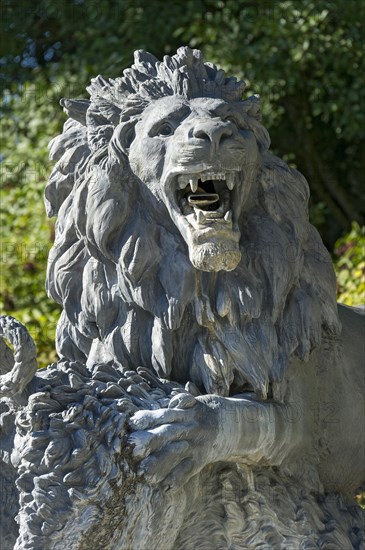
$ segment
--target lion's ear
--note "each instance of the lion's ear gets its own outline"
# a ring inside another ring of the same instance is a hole
[[[112,138],[110,144],[114,150],[118,155],[121,153],[128,156],[129,149],[131,144],[135,137],[135,128],[136,120],[132,121],[124,122],[117,126],[115,130]]]

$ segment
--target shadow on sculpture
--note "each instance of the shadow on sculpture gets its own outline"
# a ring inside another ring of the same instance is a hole
[[[11,549],[212,549],[283,548],[360,549],[364,541],[364,515],[352,497],[364,480],[364,379],[362,359],[364,328],[362,312],[335,305],[335,279],[330,257],[307,217],[308,186],[302,175],[268,152],[269,135],[260,122],[258,98],[241,99],[245,85],[203,60],[200,51],[183,48],[161,62],[145,51],[136,52],[134,65],[115,80],[94,79],[88,89],[90,100],[61,100],[68,117],[63,132],[50,143],[50,156],[56,163],[45,192],[48,215],[57,215],[56,238],[48,262],[47,287],[49,295],[64,307],[55,338],[60,362],[37,371],[34,345],[25,328],[10,317],[1,317],[0,334],[14,345],[14,357],[0,337],[1,452],[2,550]]]

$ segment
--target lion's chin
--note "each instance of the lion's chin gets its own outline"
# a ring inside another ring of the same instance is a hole
[[[189,247],[189,254],[190,260],[196,269],[210,272],[214,271],[216,272],[224,270],[225,271],[231,271],[235,269],[241,260],[241,254],[239,248],[238,243],[234,243],[221,242],[217,243],[213,242],[207,242],[202,244],[191,244]]]

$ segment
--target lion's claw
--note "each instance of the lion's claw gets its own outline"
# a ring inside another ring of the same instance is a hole
[[[164,447],[162,451],[154,453],[150,455],[141,461],[138,471],[138,473],[142,475],[151,482],[156,484],[163,482],[164,479],[168,477],[172,469],[177,468],[184,458],[188,456],[190,459],[191,452],[191,448],[187,440],[183,440],[181,441],[175,441]]]
[[[191,458],[184,458],[178,465],[164,480],[161,485],[164,491],[177,491],[195,475],[199,472],[200,468],[197,468],[194,462]]]
[[[149,430],[139,430],[132,433],[128,439],[129,444],[133,445],[133,456],[140,458],[147,456],[165,447],[175,441],[178,441],[188,436],[190,430],[192,426],[185,424],[165,424]]]
[[[180,422],[184,421],[186,417],[186,413],[182,410],[168,408],[170,409],[160,409],[144,411],[137,411],[129,420],[129,426],[134,430],[147,430],[164,424],[168,424]]]
[[[169,404],[169,409],[174,408],[185,409],[190,408],[196,405],[197,401],[195,397],[188,393],[179,393],[178,395],[174,396],[171,400]]]

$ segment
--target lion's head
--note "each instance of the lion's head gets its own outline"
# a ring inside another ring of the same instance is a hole
[[[175,95],[155,100],[146,109],[134,128],[135,136],[131,143],[126,143],[131,170],[165,206],[169,214],[188,246],[190,260],[196,268],[205,271],[228,271],[236,268],[241,258],[239,243],[240,238],[239,219],[250,194],[259,160],[259,147],[253,132],[250,128],[241,102],[228,102],[221,99],[202,97],[192,98]],[[250,101],[245,103],[246,111],[251,107]]]
[[[69,117],[62,134],[50,143],[50,157],[57,162],[46,190],[46,204],[50,215],[58,214],[56,238],[49,260],[47,283],[49,294],[65,308],[57,332],[57,345],[60,356],[89,362],[115,360],[132,369],[141,364],[154,369],[160,376],[193,383],[202,391],[224,394],[251,388],[265,398],[270,383],[279,381],[292,354],[305,360],[321,340],[322,331],[338,331],[334,275],[330,259],[315,229],[308,223],[308,186],[302,175],[268,152],[269,136],[260,121],[258,98],[240,99],[245,85],[203,60],[199,51],[181,47],[175,56],[160,61],[146,52],[136,52],[134,65],[116,80],[94,79],[88,89],[91,100],[61,100]]]

